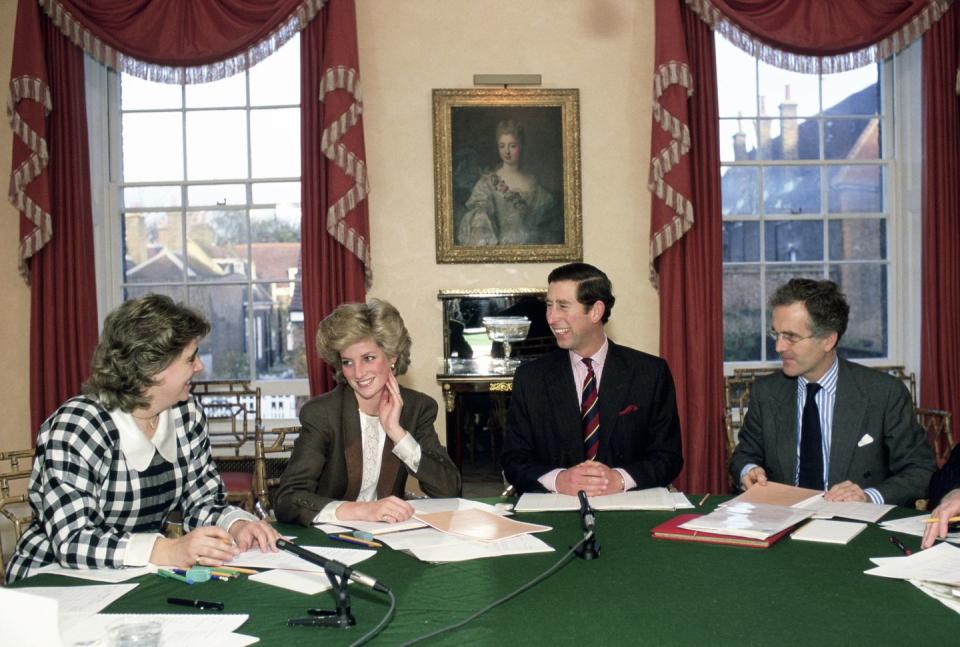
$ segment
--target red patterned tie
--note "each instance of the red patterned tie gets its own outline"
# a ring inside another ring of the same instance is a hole
[[[598,447],[599,435],[598,435],[600,423],[598,407],[598,393],[591,358],[584,358],[583,361],[587,368],[587,374],[581,391],[581,418],[584,443],[585,460],[596,460]]]

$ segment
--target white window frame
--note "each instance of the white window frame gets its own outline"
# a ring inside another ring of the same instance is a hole
[[[121,124],[119,75],[86,55],[85,68],[89,149],[98,315],[98,330],[102,331],[103,321],[106,315],[122,303],[123,285],[121,276],[123,246],[121,220],[123,205],[119,179],[121,175]],[[309,397],[309,381],[305,378],[284,380],[252,380],[252,384],[261,388],[263,396],[292,395],[298,397]],[[267,421],[268,427],[295,421],[296,417]],[[313,336],[305,331],[306,352],[311,352]],[[248,308],[248,332],[255,322],[253,308]],[[247,360],[251,365],[255,360],[252,348]],[[280,179],[299,182],[301,177]],[[227,180],[218,180],[210,184],[224,184]],[[246,180],[248,198],[251,180]],[[247,284],[255,283],[248,277]]]

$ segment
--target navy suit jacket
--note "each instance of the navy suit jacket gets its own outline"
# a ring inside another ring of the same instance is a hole
[[[937,506],[942,498],[949,492],[954,489],[960,488],[960,443],[952,451],[948,460],[931,478],[929,488],[929,497],[928,508],[932,509]]]
[[[902,383],[890,375],[840,358],[829,457],[828,487],[849,479],[862,488],[877,488],[887,504],[912,505],[916,499],[925,497],[927,485],[934,468],[934,460],[924,434],[915,418],[910,395]],[[757,379],[751,390],[749,406],[730,465],[734,482],[739,484],[742,468],[751,463],[764,467],[769,480],[794,485],[797,466],[797,380],[778,372]]]
[[[600,419],[598,461],[612,468],[623,468],[632,476],[639,489],[667,485],[679,474],[683,464],[680,429],[674,384],[667,364],[663,359],[610,342],[598,392]],[[584,449],[580,419],[580,405],[568,351],[560,349],[534,361],[521,365],[515,374],[502,456],[502,462],[506,479],[521,492],[545,490],[537,479],[554,469],[571,467],[584,461]]]

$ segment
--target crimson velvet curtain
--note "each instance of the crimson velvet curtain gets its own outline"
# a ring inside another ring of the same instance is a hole
[[[336,105],[338,93],[350,93],[347,112],[326,110],[336,123],[318,131],[329,138],[318,147],[317,130],[303,129],[304,175],[325,176],[333,166],[339,173],[357,181],[327,180],[322,192],[304,182],[302,235],[304,256],[303,301],[315,324],[330,305],[320,294],[362,300],[369,266],[365,173],[357,65],[353,0],[220,0],[211,3],[188,0],[20,0],[11,74],[13,157],[9,197],[21,213],[21,272],[32,281],[31,370],[31,417],[34,431],[61,402],[79,392],[95,345],[97,325],[82,52],[114,68],[147,79],[177,83],[212,81],[243,70],[269,55],[322,12],[327,26],[308,35],[317,87],[326,79],[325,94],[316,89],[304,95],[303,113],[312,114],[321,100]],[[320,52],[342,56],[344,61],[317,60]],[[310,380],[315,393],[326,384],[321,380]],[[318,360],[308,351],[308,360],[315,365]]]
[[[661,353],[670,364],[676,380],[686,463],[677,485],[688,491],[721,491],[726,488],[722,440],[722,243],[715,66],[711,34],[699,31],[705,26],[724,35],[739,47],[773,65],[809,73],[828,73],[851,69],[889,56],[923,35],[949,8],[950,0],[852,0],[843,3],[826,0],[659,0],[656,5],[656,42],[650,184],[652,193],[650,254],[654,280],[659,280]],[[694,14],[705,24],[697,28]]]
[[[924,407],[947,410],[953,413],[955,439],[960,425],[960,254],[957,249],[960,242],[960,78],[955,71],[960,69],[960,9],[955,3],[923,40],[923,111],[924,129],[922,270],[921,399]]]

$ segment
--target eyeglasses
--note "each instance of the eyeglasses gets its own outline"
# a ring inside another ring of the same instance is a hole
[[[815,335],[803,336],[796,335],[795,333],[785,332],[779,332],[772,329],[768,331],[768,336],[775,342],[781,339],[788,345],[793,346],[801,341],[815,337]]]

